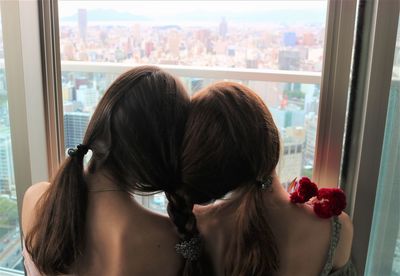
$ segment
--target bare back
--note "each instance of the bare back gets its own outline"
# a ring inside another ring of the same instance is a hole
[[[279,254],[279,271],[275,274],[280,276],[299,275],[309,276],[312,275],[320,275],[328,259],[328,252],[331,244],[332,230],[332,220],[328,219],[322,219],[316,216],[310,206],[304,205],[298,205],[290,203],[288,196],[285,192],[286,198],[282,197],[266,206],[267,213],[266,215],[275,238]],[[230,237],[229,233],[235,226],[233,216],[236,214],[234,208],[224,208],[225,201],[218,201],[212,205],[196,208],[196,214],[198,221],[200,232],[204,235],[206,242],[206,246],[211,256],[218,275],[223,275],[221,266],[226,249],[227,242]],[[338,219],[342,225],[341,236],[333,261],[333,270],[341,267],[345,265],[349,259],[352,235],[352,225],[350,220],[346,214],[342,214]],[[272,197],[277,195],[270,194],[265,196]]]
[[[178,237],[173,225],[167,217],[152,212],[142,207],[127,193],[120,191],[111,191],[107,192],[89,192],[86,230],[87,228],[85,251],[83,257],[78,263],[74,274],[85,275],[129,276],[140,275],[169,275],[173,276],[178,275],[183,262],[180,256],[175,252],[174,247],[178,241]],[[35,216],[35,206],[38,200],[50,184],[46,183],[39,183],[30,187],[25,194],[23,206],[22,219],[23,232],[25,236],[37,218]]]

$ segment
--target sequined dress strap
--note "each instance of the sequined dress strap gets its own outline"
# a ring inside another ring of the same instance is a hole
[[[340,237],[341,225],[337,216],[334,216],[332,220],[331,229],[331,237],[330,244],[328,252],[327,260],[323,269],[320,275],[320,276],[324,276],[329,275],[332,270],[333,266],[333,260],[335,252],[336,249],[339,242]]]

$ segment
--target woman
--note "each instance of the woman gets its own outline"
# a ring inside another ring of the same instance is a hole
[[[41,183],[34,185],[27,190],[23,202],[22,225],[25,238],[27,271],[31,274],[47,274],[108,275],[178,275],[185,273],[192,268],[189,260],[184,260],[175,247],[184,246],[184,242],[197,235],[197,228],[186,225],[188,221],[193,220],[192,205],[186,206],[186,200],[177,192],[181,184],[181,166],[179,160],[184,130],[189,104],[189,98],[184,88],[178,80],[159,68],[151,66],[140,66],[125,73],[115,80],[101,99],[91,119],[82,142],[76,149],[69,149],[67,158],[51,183]],[[134,199],[132,195],[136,193],[151,193],[164,191],[170,200],[168,208],[174,226],[168,218],[151,212],[140,206]],[[87,169],[85,169],[83,158],[89,149],[93,153]]]
[[[217,275],[237,276],[242,275],[329,275],[353,275],[354,271],[349,261],[352,236],[352,224],[348,216],[344,213],[332,219],[321,219],[314,212],[310,204],[294,204],[298,199],[284,191],[275,170],[279,159],[280,149],[279,134],[271,115],[264,103],[255,93],[245,86],[231,82],[222,82],[211,85],[199,92],[193,97],[185,134],[182,158],[182,176],[185,192],[194,204],[201,204],[217,200],[211,205],[196,208],[196,215],[200,232],[204,236],[206,250],[210,255]],[[314,205],[320,207],[326,203],[322,200]],[[308,179],[301,179],[305,183],[313,184]],[[220,200],[229,193],[226,199]]]

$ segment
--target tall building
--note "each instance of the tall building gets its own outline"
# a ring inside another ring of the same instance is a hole
[[[12,159],[12,153],[11,140],[10,133],[8,128],[2,128],[0,131],[0,194],[6,194],[15,197],[14,175],[14,171]]]
[[[224,38],[225,38],[228,32],[228,25],[226,20],[225,17],[223,17],[219,25],[219,35]]]
[[[76,101],[77,101],[83,104],[84,110],[86,110],[90,111],[96,106],[98,102],[100,97],[99,92],[95,87],[88,87],[85,85],[81,85],[76,91]]]
[[[167,45],[169,53],[174,57],[180,56],[179,55],[181,38],[181,35],[175,30],[171,30],[168,35],[167,41]]]
[[[4,69],[0,68],[0,96],[2,95],[6,95],[7,93],[6,89],[5,74]]]
[[[270,110],[270,108],[279,106],[283,96],[283,92],[281,87],[281,83],[274,82],[254,81],[248,81],[247,86],[251,88],[253,90],[257,92],[257,93],[263,100],[268,107]]]
[[[284,46],[289,47],[291,47],[296,46],[297,42],[297,37],[295,32],[285,32],[283,35],[283,42]]]
[[[305,165],[313,165],[314,157],[315,154],[316,138],[318,119],[317,115],[313,113],[309,114],[306,118],[305,125],[306,132],[305,147],[305,152],[304,157]]]
[[[273,108],[275,107],[269,109],[273,117],[275,122],[279,129],[284,129],[290,127],[304,127],[305,110],[296,110]]]
[[[315,36],[313,33],[308,32],[303,34],[303,45],[310,46],[311,46],[315,45],[316,41]]]
[[[279,69],[282,70],[294,70],[298,71],[300,68],[300,61],[301,57],[300,56],[300,52],[297,50],[280,50],[279,53]]]
[[[68,148],[76,147],[77,145],[82,143],[84,136],[90,117],[90,113],[84,112],[65,112],[64,115],[64,133],[65,147]]]
[[[286,187],[295,177],[299,177],[302,173],[303,161],[303,155],[304,135],[299,137],[291,136],[286,136],[284,133],[283,138],[283,153],[277,166],[277,173],[279,174],[281,181]],[[304,132],[304,129],[299,130]]]
[[[78,22],[80,38],[84,41],[86,41],[87,29],[87,10],[85,9],[78,9]]]

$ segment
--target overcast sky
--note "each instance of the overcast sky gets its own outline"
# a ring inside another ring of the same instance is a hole
[[[110,9],[139,15],[148,16],[170,15],[177,14],[184,12],[195,12],[220,11],[225,14],[233,13],[257,11],[268,10],[302,10],[306,11],[317,10],[326,10],[326,1],[288,1],[284,0],[276,1],[182,1],[107,1],[96,1],[92,0],[80,1],[70,1],[64,0],[59,2],[59,11],[60,17],[70,16],[76,13],[78,8],[84,8],[89,10],[94,9]]]

